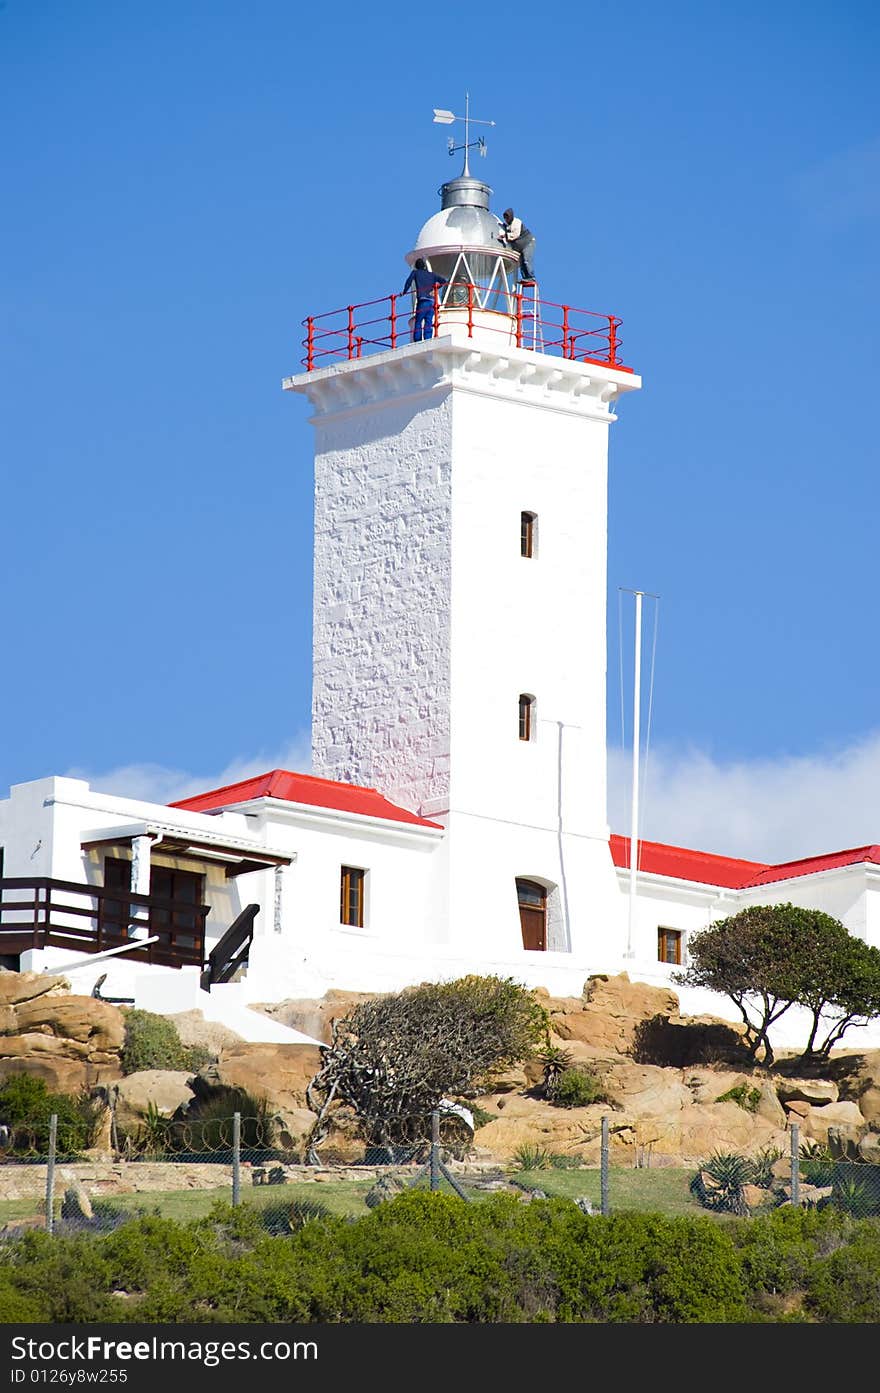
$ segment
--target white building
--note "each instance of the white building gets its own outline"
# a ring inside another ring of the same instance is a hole
[[[77,962],[80,990],[103,978],[102,993],[170,1012],[196,1005],[252,1038],[291,1038],[291,1033],[245,1009],[248,1003],[320,995],[329,987],[373,991],[474,971],[498,972],[562,995],[579,994],[589,973],[621,971],[660,984],[687,958],[687,935],[745,905],[786,900],[823,908],[880,947],[877,847],[782,866],[767,866],[648,843],[641,844],[632,948],[628,953],[628,840],[610,836],[606,818],[605,692],[608,439],[617,399],[641,381],[620,359],[619,320],[542,302],[536,285],[517,285],[517,254],[500,246],[487,187],[465,171],[441,189],[441,210],[427,221],[406,260],[422,256],[447,282],[434,293],[437,336],[412,343],[411,304],[401,296],[306,321],[306,369],[283,384],[309,400],[316,435],[313,776],[279,770],[166,807],[99,794],[82,781],[60,778],[15,786],[0,807],[0,951],[7,966],[50,967]],[[731,1015],[729,1002],[708,993],[682,992],[683,1009]]]

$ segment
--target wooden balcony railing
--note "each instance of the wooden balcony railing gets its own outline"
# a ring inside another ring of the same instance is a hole
[[[231,980],[237,969],[247,963],[249,951],[253,938],[255,920],[259,912],[258,904],[249,904],[239,915],[209,954],[206,966],[201,976],[201,987],[208,992],[212,985],[225,983]]]
[[[137,942],[137,937],[157,936],[157,942],[127,951],[124,958],[163,966],[205,965],[205,922],[210,911],[208,906],[118,889],[46,878],[0,877],[0,954],[16,955],[29,949],[53,946],[91,954]]]

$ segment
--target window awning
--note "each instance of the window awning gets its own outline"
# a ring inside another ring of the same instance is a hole
[[[147,836],[152,839],[158,851],[203,862],[207,861],[224,865],[227,878],[254,871],[289,865],[296,859],[295,854],[266,846],[252,839],[199,830],[189,830],[176,825],[150,821],[107,828],[92,832],[81,843],[83,851],[105,846],[130,846],[134,838]]]

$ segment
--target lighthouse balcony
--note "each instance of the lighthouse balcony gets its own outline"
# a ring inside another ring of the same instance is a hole
[[[500,350],[515,347],[632,373],[621,358],[620,318],[539,298],[536,285],[481,285],[472,281],[452,280],[434,290],[433,335],[477,339]],[[415,303],[409,294],[392,293],[382,298],[306,317],[302,365],[309,372],[378,352],[395,350],[415,341]]]

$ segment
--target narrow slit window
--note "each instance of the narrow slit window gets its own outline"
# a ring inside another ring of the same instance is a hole
[[[536,554],[537,530],[537,516],[534,512],[522,511],[521,516],[521,556],[525,558],[533,558]]]
[[[364,889],[365,871],[361,869],[344,866],[341,869],[340,920],[343,925],[362,928],[364,924]]]
[[[667,964],[682,965],[682,944],[683,932],[662,926],[658,926],[658,960]]]
[[[521,694],[519,698],[519,740],[524,741],[531,741],[534,737],[535,721],[534,717],[535,697],[528,694]]]

